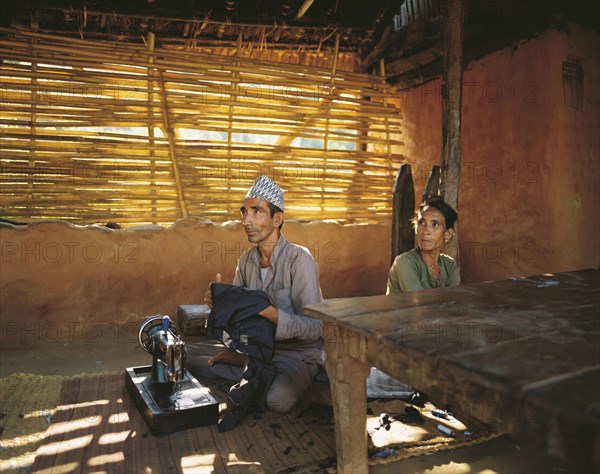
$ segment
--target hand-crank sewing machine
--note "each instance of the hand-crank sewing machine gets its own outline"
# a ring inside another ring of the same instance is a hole
[[[208,388],[202,386],[185,368],[187,352],[185,344],[180,338],[176,327],[168,316],[154,316],[147,319],[141,326],[139,333],[139,342],[143,349],[152,355],[152,365],[126,368],[126,386],[153,434],[162,435],[190,427],[216,424],[218,420],[218,402],[212,397]]]

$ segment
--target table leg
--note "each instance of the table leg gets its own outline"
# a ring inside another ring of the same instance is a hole
[[[360,474],[368,474],[368,447],[366,427],[366,385],[365,381],[370,369],[368,365],[344,353],[344,345],[338,341],[338,337],[328,337],[325,342],[326,360],[326,366],[331,386],[335,424],[337,460],[337,473]],[[331,336],[337,333],[337,328],[333,325],[325,330]]]

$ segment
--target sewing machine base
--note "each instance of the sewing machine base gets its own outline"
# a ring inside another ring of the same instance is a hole
[[[167,434],[187,428],[217,424],[219,415],[218,402],[212,397],[208,388],[204,387],[186,370],[183,380],[177,384],[159,384],[151,380],[152,366],[141,366],[126,368],[126,386],[151,431],[154,436]]]

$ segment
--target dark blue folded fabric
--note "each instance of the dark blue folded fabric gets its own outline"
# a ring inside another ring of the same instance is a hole
[[[249,290],[241,286],[213,283],[211,287],[213,306],[207,322],[207,333],[218,339],[230,349],[246,354],[250,358],[240,381],[229,389],[229,396],[234,404],[234,410],[224,416],[219,423],[219,432],[229,431],[242,421],[244,417],[253,406],[263,411],[266,406],[266,395],[275,375],[275,368],[269,364],[274,354],[275,324],[257,314],[272,304],[265,292],[258,290]]]
[[[272,304],[265,292],[258,290],[250,290],[238,285],[219,284],[213,283],[211,288],[213,301],[213,307],[207,322],[207,332],[210,336],[215,337],[229,348],[265,362],[271,361],[274,351],[275,324],[257,314]]]

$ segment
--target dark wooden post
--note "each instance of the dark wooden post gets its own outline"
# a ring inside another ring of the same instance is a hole
[[[392,205],[392,231],[391,262],[393,262],[396,256],[414,248],[414,232],[411,221],[415,208],[415,198],[413,181],[411,168],[409,164],[402,164],[399,169],[393,188]]]
[[[457,210],[460,172],[460,142],[461,120],[462,90],[462,53],[464,13],[463,8],[463,0],[444,0],[444,14],[443,41],[445,53],[444,58],[444,69],[441,87],[442,101],[442,150],[440,196],[449,204]],[[446,251],[451,257],[458,258],[458,234],[453,243]]]
[[[431,170],[425,187],[422,196],[423,201],[431,197],[437,196],[439,195],[440,179],[440,174],[441,170],[439,165],[433,165]]]

